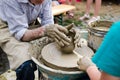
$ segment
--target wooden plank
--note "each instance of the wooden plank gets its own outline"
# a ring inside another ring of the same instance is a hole
[[[57,15],[64,13],[71,10],[75,9],[75,6],[69,5],[62,4],[52,7],[52,13],[54,16]]]

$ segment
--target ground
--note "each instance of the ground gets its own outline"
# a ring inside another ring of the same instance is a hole
[[[102,2],[102,6],[99,12],[99,14],[101,17],[101,19],[111,20],[112,21],[116,21],[120,20],[120,7],[119,9],[120,5],[116,5],[115,3],[108,1],[107,2],[106,0]],[[68,17],[65,17],[63,25],[66,25],[73,22],[73,23],[77,24],[75,25],[79,27],[80,26],[82,26],[80,27],[85,28],[87,27],[83,26],[84,24],[78,20],[81,15],[82,17],[85,12],[85,9],[86,5],[85,7],[86,1],[81,1],[83,2],[76,3],[75,7],[76,5],[76,10],[74,10],[75,17],[74,15],[74,17],[70,19],[70,17],[68,20]],[[90,15],[92,16],[94,11],[94,3],[91,7],[91,11]]]
[[[100,10],[100,13],[101,19],[110,20],[114,22],[120,20],[120,5],[116,5],[116,4],[109,1],[104,0],[102,4],[102,6]],[[85,5],[86,1],[81,1],[83,2],[78,2],[75,4],[76,8],[76,10],[74,10],[74,14],[75,14],[74,18],[70,19],[65,15],[64,16],[64,21],[63,25],[66,25],[72,23],[72,22],[76,24],[75,25],[81,28],[86,28],[86,24],[85,26],[84,23],[81,22],[77,19],[84,14],[85,9]],[[15,72],[10,70],[4,73],[5,74],[0,75],[0,80],[15,80]],[[3,70],[4,71],[3,69],[7,69],[4,67],[3,68],[1,62],[0,64],[0,72],[1,74]],[[93,8],[94,4],[93,3],[91,10],[91,15],[93,15],[94,7]],[[35,72],[36,74],[36,79],[34,80],[38,80],[37,72]],[[7,61],[3,60],[2,60],[4,63]],[[0,59],[1,60],[1,57]]]

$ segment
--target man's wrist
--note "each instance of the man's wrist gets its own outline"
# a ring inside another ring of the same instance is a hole
[[[44,27],[40,27],[38,30],[38,36],[41,37],[45,36],[46,35],[45,32],[45,28]]]

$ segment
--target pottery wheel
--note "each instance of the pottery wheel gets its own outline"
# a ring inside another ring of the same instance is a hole
[[[42,59],[44,60],[46,65],[48,66],[52,66],[54,68],[58,68],[61,69],[59,68],[65,69],[72,68],[70,69],[77,68],[77,64],[78,58],[74,53],[70,53],[68,54],[61,52],[61,51],[58,46],[54,43],[51,43],[47,45],[42,49],[41,56],[42,54]]]
[[[46,45],[42,50],[41,54],[43,63],[48,66],[55,69],[59,69],[63,70],[72,71],[79,70],[77,67],[77,62],[79,58],[78,58],[76,54],[72,53],[67,54],[62,52],[58,46],[54,43],[49,43],[51,44]],[[75,51],[82,55],[82,56],[86,56],[90,57],[95,53],[91,50],[93,49],[91,49],[87,46],[82,46],[84,47],[76,48],[75,47]]]

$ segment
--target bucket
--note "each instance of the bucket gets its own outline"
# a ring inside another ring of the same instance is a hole
[[[81,38],[83,38],[87,40],[88,40],[88,30],[86,29],[80,29]]]
[[[86,73],[82,71],[66,71],[58,70],[48,67],[41,62],[36,59],[33,57],[32,56],[32,60],[38,65],[38,69],[41,74],[43,75],[44,79],[42,80],[89,80],[89,79]]]
[[[108,31],[113,22],[109,21],[100,21],[95,24],[96,25],[89,26],[88,31],[88,46],[91,47],[95,52],[97,50],[103,40],[104,37]]]

